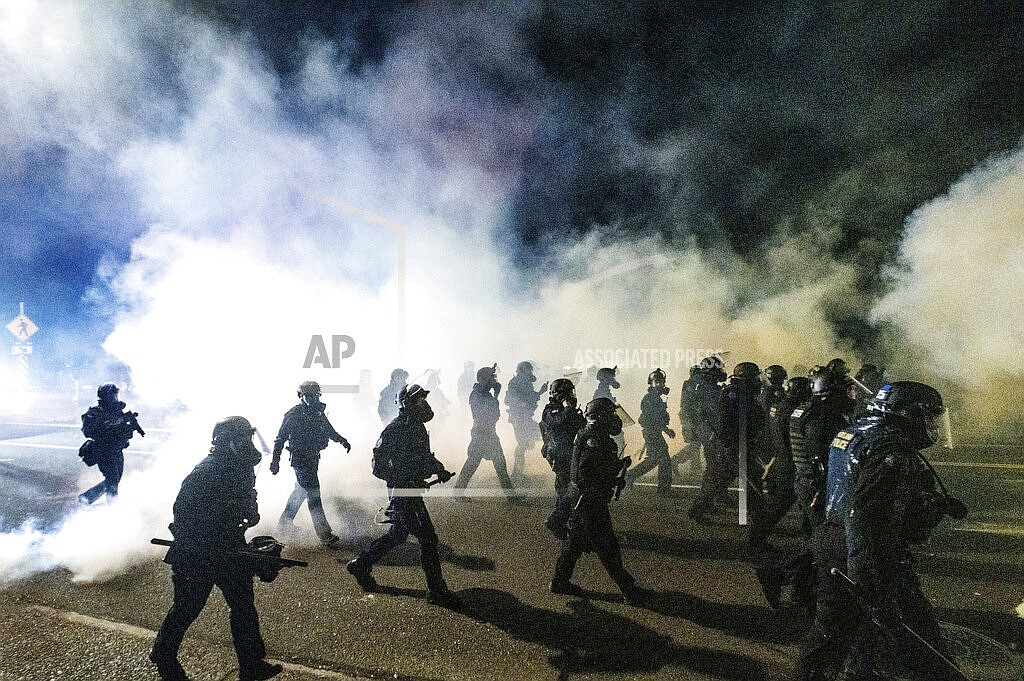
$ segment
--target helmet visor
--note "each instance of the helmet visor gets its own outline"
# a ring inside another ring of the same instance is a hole
[[[948,409],[944,408],[937,414],[928,414],[925,418],[925,426],[929,438],[933,443],[940,444],[943,448],[950,449],[954,449],[954,443],[951,428],[950,413]]]

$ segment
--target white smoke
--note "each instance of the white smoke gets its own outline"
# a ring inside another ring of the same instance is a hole
[[[971,410],[981,418],[1020,417],[1015,411],[1024,362],[1019,350],[1024,340],[1024,150],[990,159],[952,185],[948,193],[920,207],[907,220],[900,255],[902,265],[892,291],[880,301],[873,312],[877,319],[895,323],[900,329],[908,362],[941,379],[966,388]]]
[[[337,45],[309,42],[298,80],[302,105],[325,112],[308,125],[296,124],[284,106],[284,86],[244,38],[220,33],[199,21],[141,12],[131,3],[112,9],[27,2],[3,6],[0,59],[26,74],[0,89],[17,134],[0,139],[3,149],[20,158],[18,143],[54,142],[82,152],[72,172],[114,175],[130,195],[145,226],[132,241],[131,259],[102,269],[96,294],[118,308],[117,324],[104,348],[131,369],[136,398],[154,406],[182,405],[183,415],[164,424],[175,436],[154,446],[153,464],[128,471],[118,501],[72,514],[50,534],[31,529],[0,536],[2,579],[65,566],[80,579],[103,579],[160,553],[147,540],[164,534],[179,482],[207,450],[212,423],[229,414],[245,415],[271,440],[301,381],[356,385],[361,370],[372,370],[372,394],[324,395],[332,422],[354,445],[349,456],[333,443],[323,456],[321,477],[326,499],[349,496],[370,511],[382,484],[369,476],[369,451],[382,428],[372,407],[392,368],[403,365],[415,379],[425,368],[440,369],[450,401],[464,361],[501,365],[504,383],[520,359],[537,361],[539,383],[557,377],[582,351],[609,348],[668,350],[671,366],[658,362],[622,365],[620,400],[636,413],[650,371],[659,365],[678,386],[699,357],[686,349],[729,349],[729,360],[815,364],[846,352],[826,323],[827,311],[850,304],[856,276],[850,268],[820,257],[816,249],[778,243],[766,259],[775,269],[668,245],[658,238],[616,239],[613,227],[566,245],[552,264],[533,279],[517,274],[506,230],[521,171],[520,151],[544,112],[529,99],[515,105],[491,101],[466,84],[465,55],[446,44],[454,22],[474,23],[473,17],[422,14],[423,30],[398,40],[382,63],[358,77],[350,72]],[[514,36],[496,30],[482,36],[472,56],[529,82],[536,70]],[[180,94],[150,94],[145,36],[159,35],[178,60]],[[469,431],[463,404],[458,414],[431,426],[435,450],[452,470],[462,464]],[[270,532],[294,479],[286,466],[276,478],[261,470],[258,483],[264,531]],[[303,366],[313,337],[352,336],[356,353],[335,367]],[[911,330],[914,337],[935,331],[893,311],[933,304],[911,278],[902,303],[886,302],[878,313]],[[39,59],[36,44],[67,49],[56,62]],[[332,516],[342,532],[373,532]],[[499,430],[510,457],[513,439],[507,422]],[[911,263],[919,250],[911,228],[907,238]],[[94,468],[81,479],[95,481]]]

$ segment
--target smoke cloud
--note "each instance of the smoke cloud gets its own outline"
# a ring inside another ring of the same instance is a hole
[[[91,305],[110,310],[102,349],[130,369],[134,397],[144,414],[172,413],[161,425],[173,434],[127,474],[117,503],[70,514],[59,526],[1,535],[4,580],[68,567],[80,579],[102,579],[158,554],[147,539],[163,533],[180,480],[206,452],[213,423],[241,413],[271,439],[299,384],[363,385],[357,395],[325,393],[331,418],[354,452],[327,449],[320,471],[328,502],[331,496],[349,497],[369,514],[382,502],[382,488],[369,474],[369,452],[380,431],[375,395],[397,365],[417,376],[440,369],[443,391],[452,402],[464,361],[499,363],[506,383],[518,360],[537,363],[538,383],[584,369],[577,358],[625,349],[620,401],[636,413],[647,376],[657,365],[679,386],[690,366],[711,350],[724,350],[729,363],[812,365],[837,357],[881,361],[904,376],[935,376],[967,391],[1021,374],[1020,360],[1004,357],[1019,339],[1019,249],[994,246],[1021,229],[1020,157],[1000,155],[948,185],[975,164],[1004,147],[1009,134],[982,121],[957,141],[942,137],[963,118],[976,41],[963,39],[947,62],[885,60],[884,69],[867,68],[877,40],[864,38],[884,29],[852,9],[838,23],[864,22],[861,37],[818,22],[796,2],[779,15],[663,16],[653,2],[619,10],[522,6],[458,11],[430,5],[379,13],[328,14],[293,34],[232,11],[228,3],[93,6],[28,2],[3,7],[0,62],[13,77],[0,90],[7,121],[0,145],[13,179],[40,168],[39,149],[60,150],[59,165],[42,163],[66,185],[85,187],[99,215],[60,235],[92,244],[98,254],[89,272]],[[462,463],[470,429],[464,404],[430,426],[437,455],[453,470]],[[263,532],[271,532],[293,481],[287,467],[278,477],[258,476]],[[356,352],[336,364],[303,366],[315,336],[350,335]],[[946,18],[926,9],[902,19],[909,36],[932,35]],[[373,529],[334,516],[342,533],[358,536]],[[947,151],[941,170],[919,154],[929,147]],[[876,37],[899,53],[899,27]],[[510,454],[513,440],[507,422],[499,432]],[[578,392],[585,401],[593,390],[585,376]]]

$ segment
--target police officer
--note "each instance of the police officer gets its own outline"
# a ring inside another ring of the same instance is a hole
[[[232,636],[242,681],[267,679],[282,671],[282,665],[267,663],[254,600],[252,566],[236,553],[246,547],[245,531],[259,522],[256,499],[254,466],[260,462],[260,454],[251,441],[255,430],[241,415],[222,419],[214,426],[210,453],[184,480],[173,506],[173,521],[170,526],[174,541],[163,560],[172,566],[173,604],[158,631],[150,657],[163,680],[187,681],[187,677],[176,657],[186,630],[203,609],[214,586],[220,589],[229,607]]]
[[[670,392],[666,384],[666,373],[658,368],[648,376],[648,390],[641,403],[641,409],[638,422],[641,426],[646,450],[646,457],[627,473],[627,485],[631,485],[635,480],[654,468],[658,467],[658,494],[667,495],[671,493],[672,475],[672,464],[664,434],[674,439],[675,433],[669,426],[669,414],[664,397]]]
[[[578,596],[586,594],[583,589],[571,581],[578,560],[584,552],[595,552],[608,573],[621,591],[627,603],[638,605],[643,603],[649,593],[636,585],[634,577],[624,568],[619,544],[614,532],[608,507],[613,495],[624,483],[621,473],[630,462],[628,458],[619,459],[616,445],[612,439],[613,434],[621,432],[622,422],[615,412],[615,405],[607,398],[599,398],[588,403],[585,412],[587,422],[577,435],[571,463],[569,494],[574,506],[569,522],[569,538],[562,546],[550,587],[552,593]]]
[[[769,505],[769,525],[772,529],[789,510],[796,500],[795,485],[795,473],[790,436],[790,424],[792,413],[801,405],[807,402],[811,395],[811,386],[808,377],[796,376],[786,381],[783,399],[770,407],[768,415],[769,433],[772,446],[772,459],[765,478],[765,484]]]
[[[701,454],[701,442],[697,439],[695,425],[696,417],[693,412],[695,392],[694,388],[697,381],[699,381],[700,365],[692,365],[689,371],[689,377],[682,383],[679,415],[680,429],[685,445],[672,458],[672,464],[675,477],[680,477],[680,467],[690,461],[694,470],[702,469]]]
[[[938,441],[938,419],[945,412],[939,392],[924,384],[907,381],[884,386],[868,406],[870,414],[837,434],[830,446],[823,533],[814,553],[820,567],[818,608],[815,620],[801,646],[797,679],[817,681],[836,678],[858,632],[868,620],[846,585],[830,572],[832,568],[843,569],[858,586],[863,601],[875,609],[880,622],[905,623],[941,654],[948,656],[931,607],[920,586],[909,551],[909,543],[924,540],[946,512],[947,498],[934,495],[935,480],[919,452]],[[890,651],[903,661],[914,679],[956,678],[935,664],[934,654],[925,654],[921,646],[903,643]]]
[[[728,378],[723,368],[723,361],[715,355],[702,359],[699,369],[682,400],[682,409],[687,413],[687,420],[692,426],[695,439],[700,443],[705,462],[700,492],[688,513],[689,517],[699,523],[707,522],[706,515],[714,509],[715,502],[727,494],[728,490],[721,487],[715,475],[721,468],[720,460],[724,454],[717,434],[720,427],[721,384]]]
[[[858,414],[866,412],[867,405],[876,393],[885,383],[884,370],[872,363],[865,363],[860,368],[855,376],[856,379],[867,391],[862,390],[858,392],[857,402],[858,404]]]
[[[477,381],[474,385],[469,400],[473,421],[467,455],[467,460],[461,470],[454,486],[456,490],[464,490],[483,459],[490,460],[510,503],[520,503],[520,498],[515,495],[513,486],[507,471],[507,466],[500,440],[496,432],[496,424],[500,416],[498,396],[503,388],[497,379],[497,365],[480,368],[477,372]],[[466,496],[460,495],[456,499],[469,500]]]
[[[571,512],[571,501],[567,495],[570,479],[570,469],[573,452],[573,445],[577,434],[586,423],[586,419],[578,407],[574,384],[568,378],[558,378],[551,383],[548,403],[543,410],[540,425],[540,431],[543,439],[542,454],[551,466],[552,470],[555,474],[555,487],[556,497],[554,509],[545,521],[545,525],[558,539],[565,540],[568,536],[566,525]]]
[[[790,419],[790,445],[795,469],[795,489],[797,498],[812,530],[820,525],[823,518],[829,447],[836,434],[850,423],[853,415],[854,403],[849,396],[850,377],[841,371],[833,372],[827,368],[817,374],[811,383],[811,398],[792,412]]]
[[[739,473],[739,458],[745,456],[747,468],[746,479],[739,482],[746,487],[749,518],[747,549],[749,554],[762,554],[767,550],[768,518],[766,498],[762,482],[764,469],[770,459],[770,442],[766,427],[767,421],[759,400],[761,386],[760,369],[754,362],[740,362],[734,368],[729,383],[722,392],[719,409],[720,419],[718,437],[723,448],[723,453],[710,475],[710,483],[706,491],[703,487],[691,510],[691,517],[701,516],[711,508],[713,500],[726,490]]]
[[[279,519],[279,530],[286,533],[291,530],[294,519],[303,503],[307,501],[315,532],[325,548],[338,549],[342,541],[334,533],[326,517],[322,501],[318,471],[320,452],[326,448],[329,440],[340,443],[348,453],[351,449],[350,443],[336,431],[325,415],[326,405],[320,401],[321,391],[319,384],[314,381],[306,381],[299,385],[297,393],[301,401],[286,413],[275,441],[270,469],[275,476],[280,470],[280,458],[287,441],[290,454],[290,461],[296,476],[296,484]]]
[[[89,440],[80,452],[87,465],[96,464],[105,479],[79,495],[78,500],[81,505],[90,505],[106,492],[109,502],[116,498],[124,467],[123,450],[128,446],[134,433],[145,434],[138,425],[137,414],[125,410],[125,403],[118,400],[119,389],[114,383],[104,383],[97,388],[98,403],[82,415],[82,432]]]
[[[786,392],[785,387],[788,375],[784,367],[776,364],[768,367],[763,371],[764,383],[761,392],[760,399],[764,410],[766,414],[770,414],[771,408],[776,405],[782,402],[785,397]]]
[[[597,385],[592,399],[605,398],[610,400],[615,404],[617,401],[611,390],[620,388],[620,383],[616,380],[617,372],[617,366],[610,368],[606,367],[598,370],[596,375]]]
[[[811,396],[810,380],[802,375],[787,379],[783,401],[771,407],[768,419],[773,448],[773,458],[765,479],[765,490],[767,495],[768,515],[766,523],[770,533],[790,509],[797,498],[795,490],[795,468],[793,462],[789,427],[792,413],[807,402]],[[782,585],[793,584],[793,598],[798,604],[813,612],[813,559],[809,550],[803,550],[783,560],[773,561],[767,560],[757,568],[757,575],[767,600],[774,609],[781,606],[780,598]]]
[[[397,368],[392,371],[389,384],[383,388],[380,393],[377,410],[382,423],[386,425],[392,421],[398,414],[397,397],[400,390],[405,386],[409,376],[408,372],[401,368]]]
[[[434,417],[427,399],[428,392],[416,383],[402,389],[399,394],[399,415],[385,427],[373,450],[373,474],[387,483],[390,502],[387,516],[390,522],[390,529],[347,565],[347,571],[354,576],[363,590],[369,592],[377,591],[378,585],[371,573],[373,565],[393,548],[404,543],[411,533],[420,543],[421,564],[426,577],[428,602],[447,607],[458,607],[459,601],[443,579],[438,549],[438,537],[422,497],[426,479],[435,474],[440,482],[446,482],[454,476],[435,457],[430,448],[429,435],[424,425]]]
[[[548,382],[543,383],[539,390],[534,390],[535,377],[533,365],[526,360],[517,365],[516,374],[508,383],[504,401],[506,406],[509,420],[513,427],[517,443],[514,453],[514,460],[511,478],[516,484],[522,484],[525,465],[525,453],[535,445],[538,438],[538,423],[533,419],[540,397],[548,388]]]

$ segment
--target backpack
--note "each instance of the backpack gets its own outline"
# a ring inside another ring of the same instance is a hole
[[[88,439],[80,446],[78,454],[84,463],[88,466],[92,466],[97,464],[95,446],[95,441],[91,439]]]

